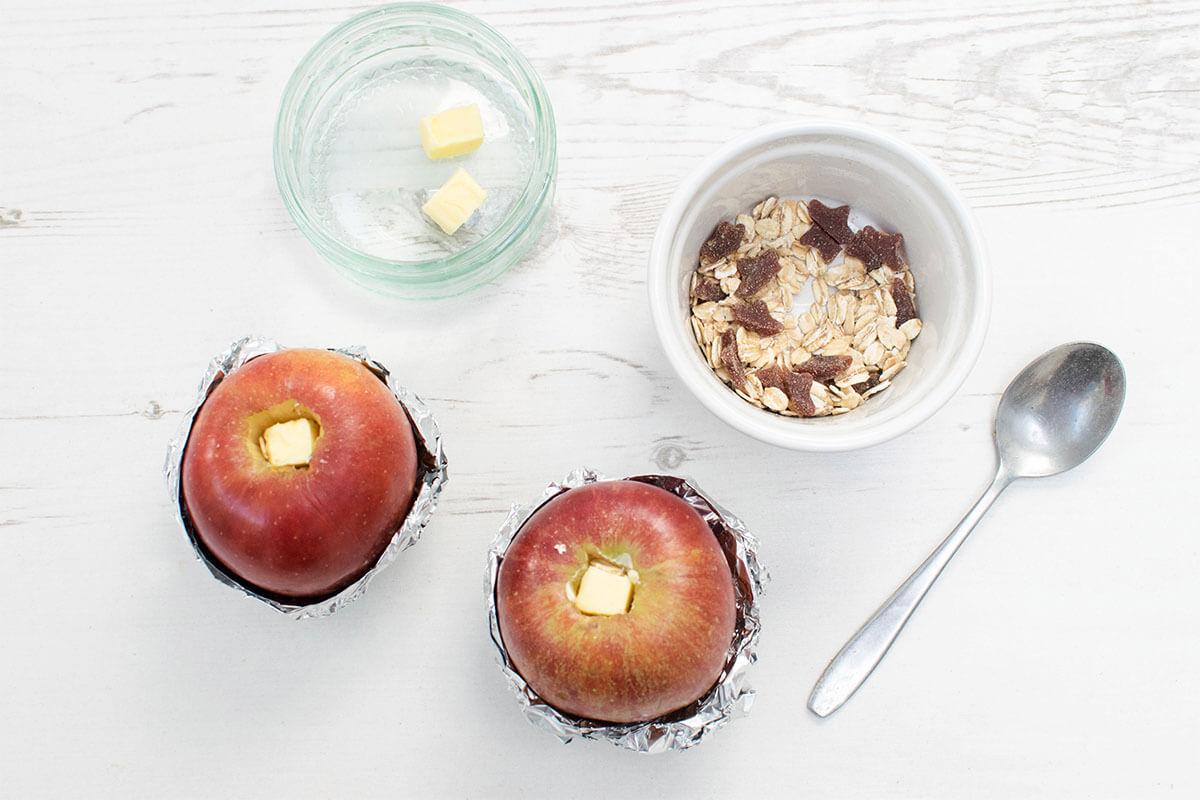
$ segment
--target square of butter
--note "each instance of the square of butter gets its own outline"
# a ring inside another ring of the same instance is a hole
[[[447,110],[424,117],[419,121],[419,129],[424,150],[430,159],[441,159],[468,153],[478,148],[483,140],[483,130],[480,112],[477,105],[472,104]]]
[[[633,592],[632,580],[624,573],[612,571],[608,569],[589,566],[583,574],[576,596],[575,605],[582,613],[596,615],[614,615],[627,613]]]
[[[300,418],[273,424],[264,431],[260,438],[260,447],[270,464],[275,467],[307,465],[311,459],[315,438],[315,433],[312,422],[306,418]]]
[[[422,207],[423,212],[428,216],[447,234],[453,234],[487,198],[487,193],[463,168],[459,168],[451,177]]]

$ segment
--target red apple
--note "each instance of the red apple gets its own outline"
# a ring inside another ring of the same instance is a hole
[[[353,583],[374,565],[409,511],[417,482],[417,455],[413,432],[405,410],[384,383],[358,360],[326,350],[293,349],[255,357],[220,381],[198,411],[185,448],[181,475],[184,503],[200,544],[225,571],[258,594],[304,603],[329,597]]]
[[[496,605],[501,637],[515,668],[539,697],[562,712],[611,723],[641,722],[661,717],[699,699],[713,686],[723,669],[734,633],[736,620],[734,579],[722,548],[702,516],[685,501],[662,488],[627,480],[600,482],[568,490],[545,503],[522,526],[503,557],[496,585]],[[592,583],[595,593],[583,604],[584,582]]]

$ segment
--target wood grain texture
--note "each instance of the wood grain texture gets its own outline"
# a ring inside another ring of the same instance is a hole
[[[679,797],[1186,797],[1200,791],[1190,752],[1200,733],[1200,591],[1191,497],[1199,475],[1195,418],[1193,221],[1200,205],[1200,2],[783,2],[748,5],[703,0],[455,3],[511,38],[546,80],[561,137],[558,193],[549,222],[529,258],[489,286],[448,302],[405,304],[369,294],[336,276],[297,233],[275,190],[270,147],[279,95],[294,65],[319,37],[365,4],[0,0],[0,608],[0,797],[201,797],[220,796],[602,797],[625,791]],[[659,215],[679,180],[722,143],[761,124],[798,117],[861,121],[907,141],[941,166],[975,209],[995,273],[990,338],[971,377],[945,408],[911,434],[864,452],[816,456],[771,449],[722,426],[682,387],[655,341],[646,306],[644,268]],[[584,463],[614,476],[664,470],[689,475],[750,525],[770,572],[754,710],[690,753],[645,760],[586,741],[564,746],[526,723],[496,668],[486,630],[483,554],[508,509]],[[293,345],[365,345],[432,406],[445,431],[452,479],[427,533],[344,614],[296,625],[216,584],[190,554],[163,485],[162,461],[210,357],[250,332]],[[803,710],[808,691],[832,654],[969,507],[990,476],[990,418],[1005,383],[1035,354],[1073,338],[1103,341],[1126,360],[1130,392],[1119,428],[1091,462],[1062,477],[1015,486],[992,510],[861,694],[827,722]]]

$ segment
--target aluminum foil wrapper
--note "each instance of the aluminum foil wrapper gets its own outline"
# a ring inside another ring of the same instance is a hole
[[[230,349],[211,361],[200,384],[196,403],[186,414],[176,435],[170,443],[164,470],[170,496],[196,556],[218,580],[296,619],[329,616],[361,596],[375,575],[394,560],[399,553],[416,543],[435,510],[440,493],[447,479],[447,463],[440,431],[429,409],[419,397],[398,383],[384,366],[370,358],[363,347],[329,348],[360,361],[381,379],[405,409],[412,425],[418,453],[418,493],[407,516],[376,563],[359,579],[336,595],[309,605],[296,605],[258,594],[240,583],[209,557],[199,542],[184,503],[181,484],[181,465],[186,444],[196,415],[209,394],[222,379],[254,357],[286,349],[271,339],[246,337],[232,344]]]
[[[685,478],[656,475],[635,476],[627,478],[660,487],[685,500],[701,514],[720,542],[735,578],[737,622],[725,667],[713,688],[694,703],[663,718],[641,723],[615,725],[568,715],[543,702],[514,668],[500,633],[495,595],[500,566],[508,547],[522,526],[545,502],[568,489],[608,479],[584,467],[568,474],[561,482],[551,484],[535,503],[513,507],[489,548],[487,593],[491,636],[499,654],[499,662],[528,719],[566,743],[577,737],[605,741],[634,752],[653,753],[684,750],[698,744],[708,733],[749,712],[755,693],[747,681],[747,671],[757,659],[756,649],[760,630],[760,596],[770,577],[756,557],[758,543],[740,520],[711,500]]]

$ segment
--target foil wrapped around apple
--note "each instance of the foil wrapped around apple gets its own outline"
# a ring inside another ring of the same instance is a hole
[[[530,719],[567,742],[574,738],[601,739],[630,750],[652,753],[689,748],[731,719],[748,711],[754,696],[745,676],[755,659],[760,626],[759,599],[768,576],[756,557],[757,542],[737,518],[713,502],[686,479],[656,474],[608,481],[589,469],[579,469],[548,488],[539,502],[513,508],[489,550],[489,616],[491,633],[504,673]]]
[[[426,405],[361,348],[332,350],[283,348],[269,339],[247,337],[211,361],[201,384],[198,399],[169,448],[166,469],[168,488],[194,552],[217,579],[296,618],[327,616],[360,596],[377,573],[417,540],[433,513],[448,474],[439,428]]]

